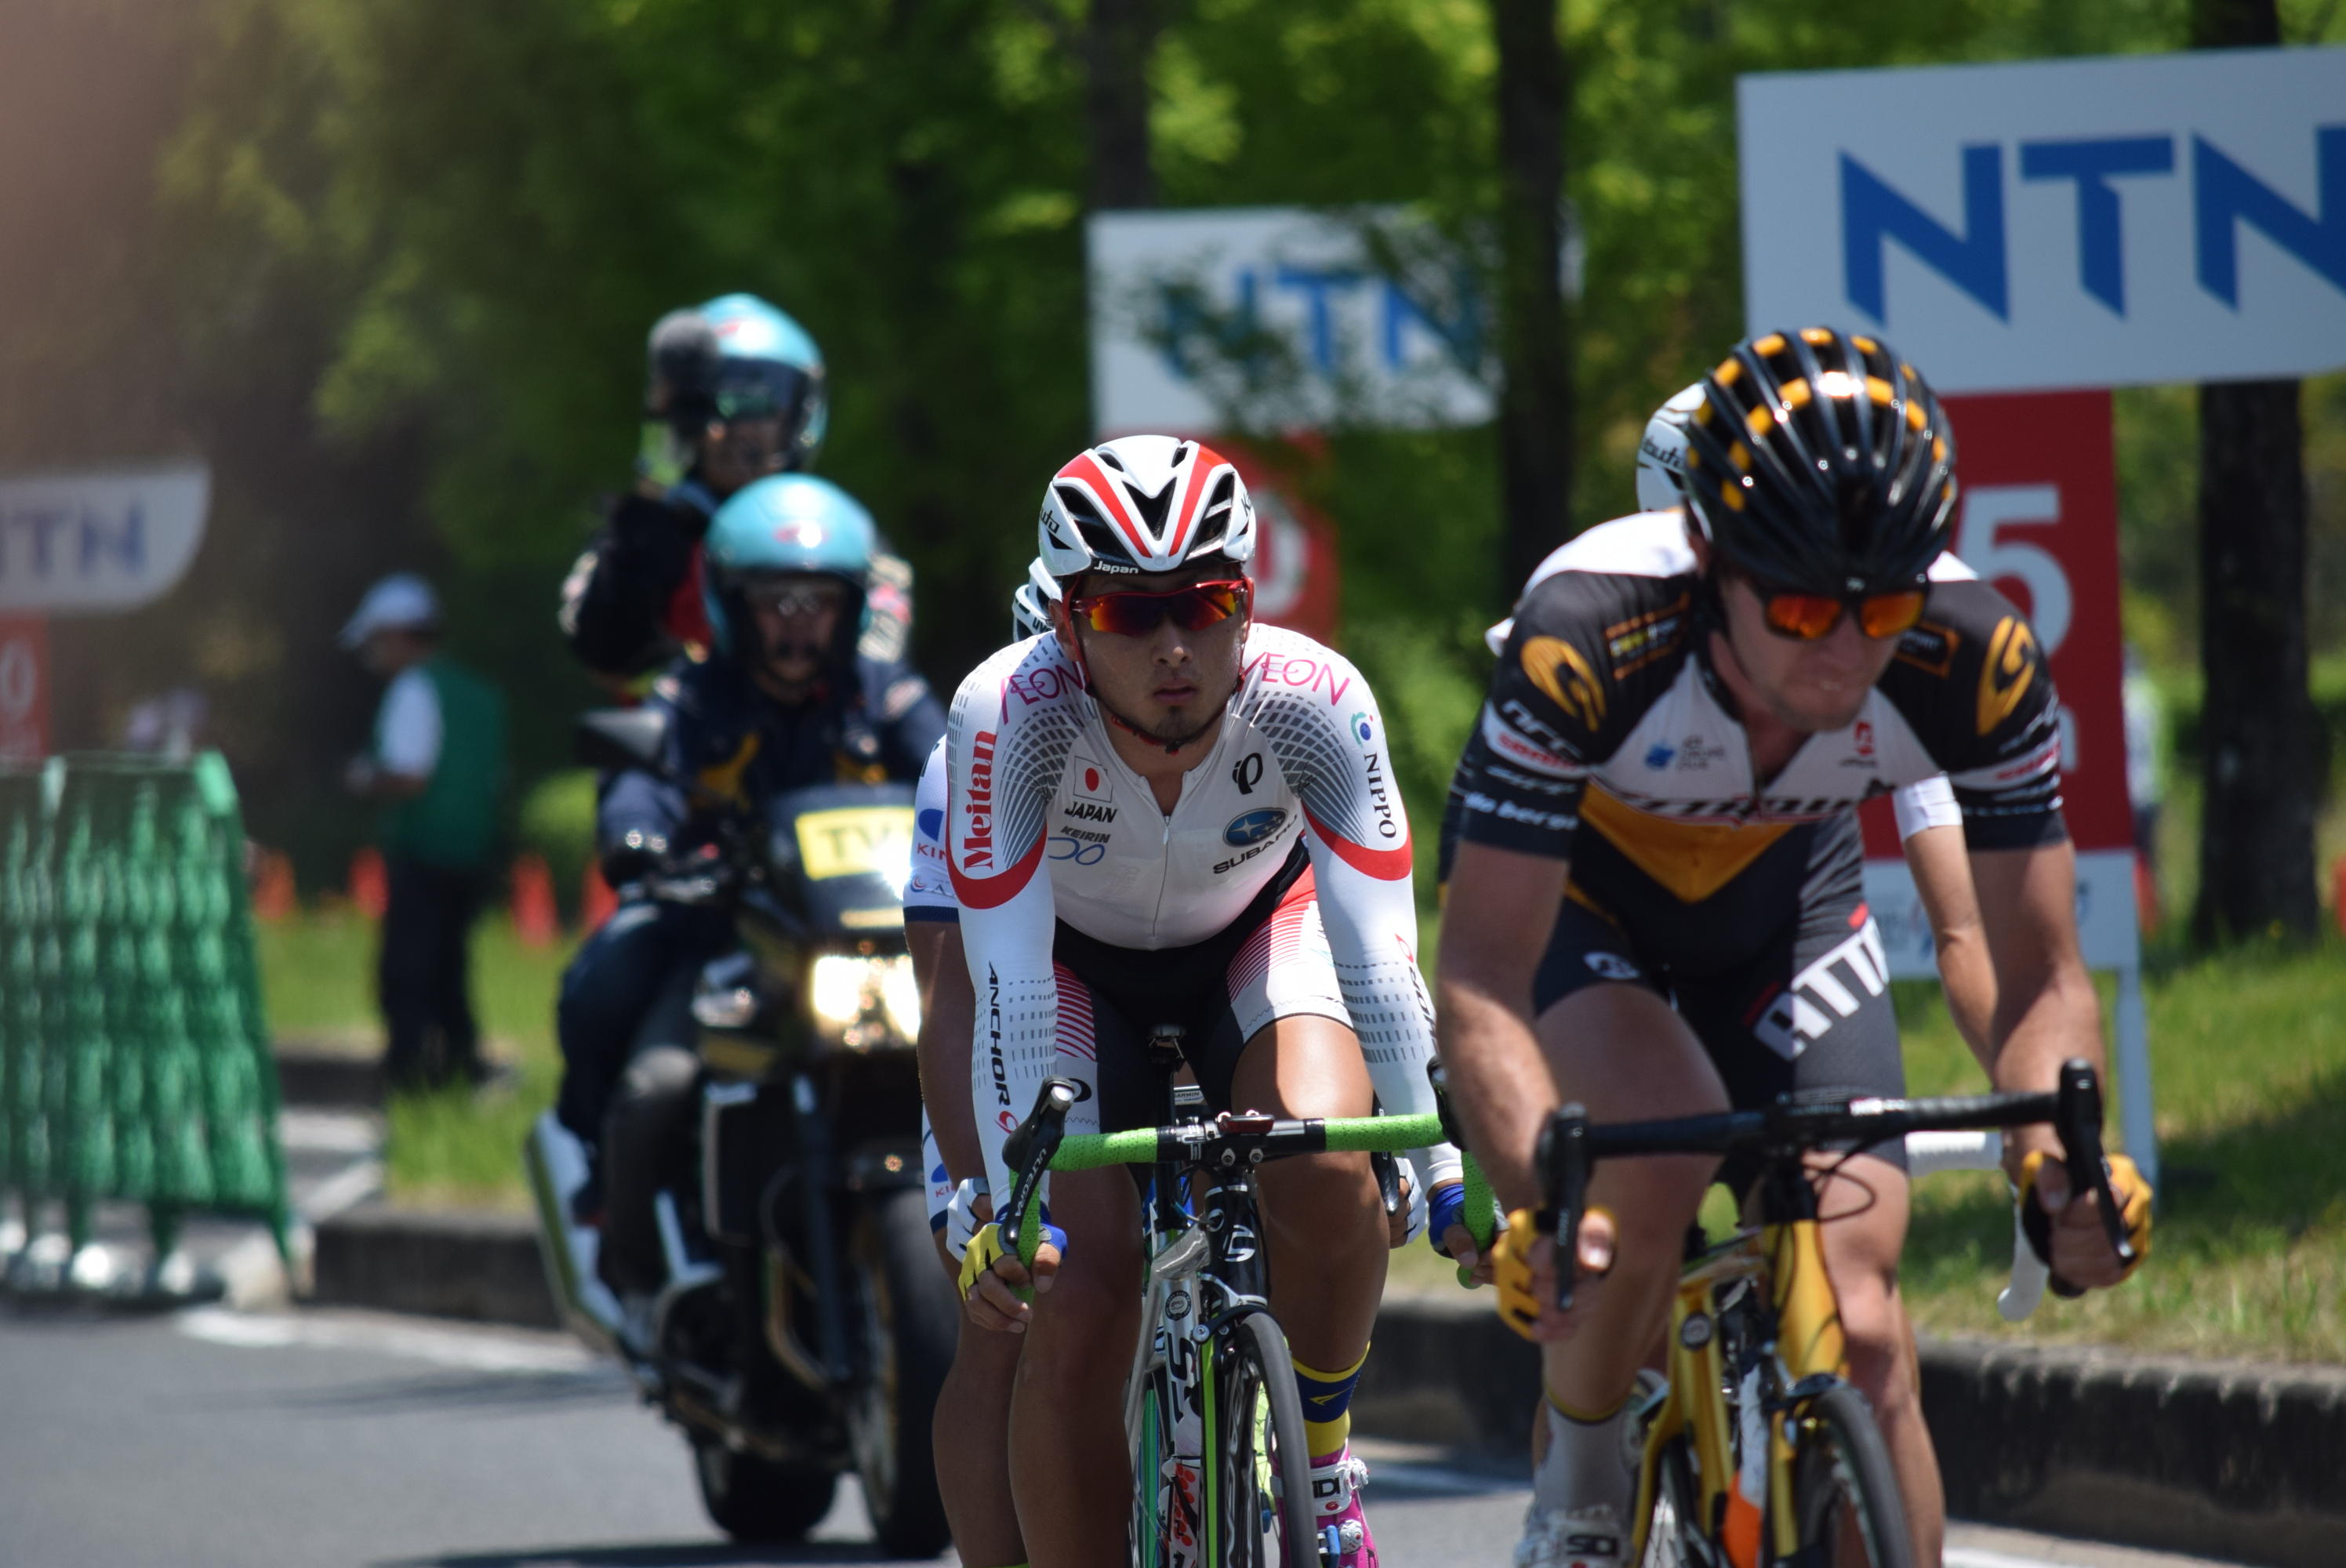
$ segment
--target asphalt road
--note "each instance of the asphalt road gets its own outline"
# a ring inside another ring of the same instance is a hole
[[[736,1552],[722,1543],[701,1516],[683,1442],[637,1403],[623,1379],[562,1338],[352,1313],[248,1315],[213,1309],[144,1318],[0,1308],[0,1563],[21,1568],[654,1568],[705,1564],[877,1563],[852,1484],[809,1544],[784,1553]],[[1382,1560],[1392,1568],[1484,1568],[1507,1563],[1525,1498],[1516,1479],[1441,1453],[1369,1444],[1375,1473],[1371,1494]],[[1959,1527],[1948,1568],[2182,1568],[2192,1560]]]

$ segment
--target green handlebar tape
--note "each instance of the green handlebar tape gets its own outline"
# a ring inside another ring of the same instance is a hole
[[[1443,1136],[1438,1115],[1429,1113],[1423,1115],[1379,1116],[1330,1120],[1324,1124],[1327,1135],[1326,1148],[1331,1152],[1373,1152],[1396,1153],[1442,1143]]]
[[[1488,1253],[1495,1231],[1495,1204],[1492,1190],[1477,1162],[1468,1153],[1464,1161],[1464,1207],[1461,1217],[1480,1253]],[[1459,1283],[1470,1289],[1477,1287],[1470,1269],[1461,1265],[1456,1271]]]

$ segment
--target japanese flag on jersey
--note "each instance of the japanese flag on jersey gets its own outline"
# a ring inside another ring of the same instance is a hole
[[[1072,792],[1076,799],[1104,804],[1112,801],[1112,788],[1106,771],[1096,760],[1077,751],[1070,757],[1069,778]]]

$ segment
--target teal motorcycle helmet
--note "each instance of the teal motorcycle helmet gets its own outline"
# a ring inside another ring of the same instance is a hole
[[[821,352],[811,336],[791,317],[762,299],[745,293],[731,293],[701,303],[693,312],[713,337],[716,352],[712,381],[708,390],[709,414],[719,422],[773,416],[780,421],[782,465],[785,472],[811,471],[819,457],[828,424],[827,377]]]
[[[748,662],[763,655],[746,594],[759,584],[790,577],[832,577],[844,585],[850,595],[824,663],[835,669],[849,666],[869,615],[868,592],[878,529],[868,511],[838,485],[816,476],[788,473],[757,480],[722,503],[712,518],[704,541],[703,601],[715,655]]]

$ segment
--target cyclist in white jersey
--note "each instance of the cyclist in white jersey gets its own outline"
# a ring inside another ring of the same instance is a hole
[[[1045,564],[1063,589],[1052,635],[1002,649],[964,680],[953,708],[944,840],[975,1007],[970,1094],[993,1190],[1007,1190],[1001,1145],[1055,1074],[1083,1085],[1070,1130],[1117,1130],[1163,1117],[1165,1079],[1144,1057],[1147,1033],[1173,1023],[1209,1103],[1306,1117],[1431,1110],[1432,1010],[1417,971],[1410,836],[1375,700],[1349,662],[1308,637],[1250,623],[1253,508],[1233,467],[1209,448],[1167,437],[1128,437],[1080,454],[1051,481],[1039,529]],[[1113,1170],[1055,1176],[1050,1217],[1071,1241],[1039,1257],[1031,1308],[1012,1293],[1027,1277],[986,1225],[964,1266],[973,1321],[1025,1336],[1011,1414],[1011,1481],[1030,1563],[1087,1567],[1122,1556],[1130,1490],[1119,1401],[1137,1327],[1138,1210],[1132,1179]],[[1312,1421],[1314,1492],[1352,1568],[1374,1564],[1342,1412],[1364,1357],[1385,1268],[1386,1219],[1366,1157],[1321,1155],[1265,1167],[1261,1186],[1274,1298]],[[1455,1151],[1420,1151],[1442,1237],[1455,1208]]]

